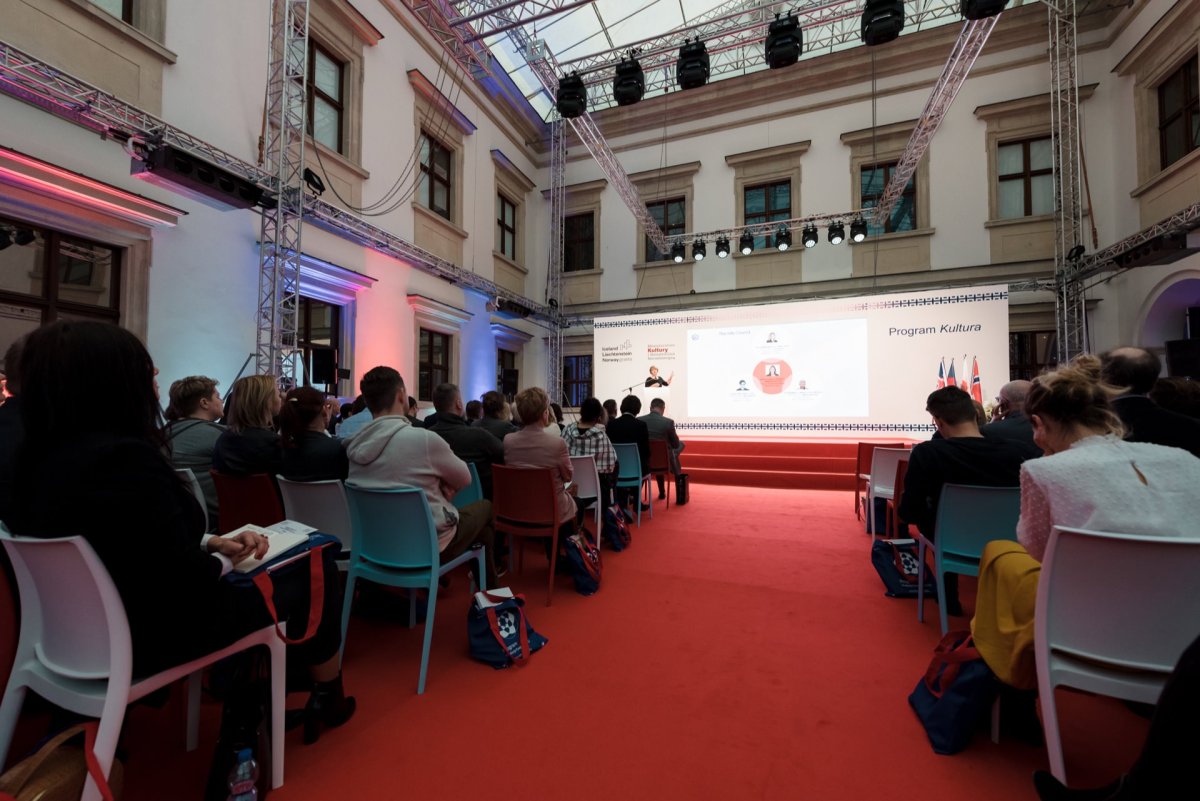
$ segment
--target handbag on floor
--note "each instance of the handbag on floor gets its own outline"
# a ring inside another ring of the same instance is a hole
[[[514,664],[524,667],[531,655],[546,645],[548,640],[533,629],[524,611],[525,600],[523,595],[513,593],[509,587],[476,592],[468,614],[468,636],[470,656],[497,669],[502,669]]]
[[[93,752],[98,724],[93,722],[71,727],[52,737],[36,752],[18,763],[0,777],[0,798],[4,801],[77,801],[82,793],[86,777],[91,775],[99,788],[104,801],[119,799],[123,782],[123,769],[119,760],[113,759],[107,782]],[[76,741],[81,734],[85,740],[81,748]]]
[[[935,649],[933,658],[925,674],[907,699],[923,725],[935,753],[946,755],[957,753],[967,747],[999,692],[999,682],[976,650],[969,631],[949,632]]]
[[[592,541],[585,529],[566,538],[564,543],[567,562],[577,591],[581,595],[590,596],[599,590],[602,573],[602,564],[599,546]]]
[[[676,474],[675,480],[676,482],[676,505],[682,506],[688,503],[689,499],[689,481],[688,474],[684,473]]]
[[[602,518],[602,539],[607,541],[613,551],[622,551],[631,544],[631,532],[619,506],[604,508]]]
[[[878,540],[873,543],[871,557],[873,565],[885,585],[885,596],[899,598],[918,598],[918,582],[919,552],[917,544],[911,538],[902,540]],[[933,571],[926,570],[925,579],[925,593],[936,597],[936,585],[934,581]]]

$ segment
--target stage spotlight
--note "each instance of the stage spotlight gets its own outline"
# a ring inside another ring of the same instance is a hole
[[[775,246],[780,252],[784,252],[790,248],[792,241],[792,235],[790,229],[781,225],[775,235],[774,242]]]
[[[1083,245],[1077,244],[1070,249],[1071,250],[1067,253],[1066,260],[1074,262],[1081,258],[1085,254],[1085,249]],[[23,244],[20,240],[20,233],[18,233],[17,238],[18,244]]]
[[[319,197],[325,190],[325,186],[321,178],[310,168],[306,167],[303,172],[303,180],[310,190]]]
[[[777,12],[775,20],[770,23],[765,43],[766,62],[771,69],[783,68],[794,64],[798,61],[802,48],[802,31],[796,18],[791,14],[781,19]]]
[[[677,82],[680,88],[684,90],[701,87],[707,83],[710,72],[710,66],[709,57],[705,43],[697,37],[693,42],[686,42],[680,49],[676,67]]]
[[[809,225],[804,228],[802,234],[802,242],[805,248],[811,248],[818,244],[819,238],[818,230],[815,226]]]
[[[28,245],[35,241],[36,237],[35,233],[31,230],[27,229],[19,229],[15,231],[13,239],[17,245],[22,246]]]
[[[749,255],[753,252],[754,244],[754,236],[748,232],[744,232],[739,239],[739,249],[742,255]]]
[[[728,237],[719,237],[716,241],[715,249],[718,258],[722,259],[727,258],[730,252],[730,245]]]
[[[859,216],[851,223],[850,230],[850,235],[853,242],[859,243],[865,240],[868,230],[867,225],[863,218]]]
[[[867,0],[861,20],[861,37],[864,44],[874,46],[890,42],[898,37],[904,25],[904,15],[903,0]]]
[[[686,250],[684,244],[681,242],[675,242],[671,248],[671,258],[676,263],[682,263],[686,255]]]
[[[564,118],[576,118],[585,113],[587,106],[587,93],[583,80],[577,73],[560,79],[556,100],[556,108]]]
[[[619,106],[633,105],[642,100],[645,89],[645,82],[644,73],[638,61],[630,55],[622,60],[616,68],[613,89],[614,98]]]
[[[698,239],[693,243],[692,252],[693,260],[697,262],[704,260],[706,256],[706,246],[703,240]]]
[[[828,226],[828,241],[833,245],[839,244],[845,239],[845,232],[843,223],[839,221],[835,221]]]
[[[965,20],[977,20],[997,15],[1002,12],[1009,0],[960,0],[960,13]]]

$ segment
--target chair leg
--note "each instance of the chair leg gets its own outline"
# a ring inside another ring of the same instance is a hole
[[[653,497],[652,482],[647,478],[643,485],[646,498],[646,504],[649,508],[649,514],[651,521],[653,518]]]
[[[558,552],[558,546],[559,542],[557,529],[556,527],[551,539],[551,548],[547,597],[546,602],[547,607],[551,606],[552,602],[552,596],[556,574],[556,563]]]
[[[0,770],[6,762],[11,742],[22,708],[27,689],[25,685],[11,678],[0,702]]]
[[[873,487],[868,486],[865,497],[864,508],[864,515],[866,522],[866,530],[869,536],[874,529],[874,502]]]
[[[409,619],[408,626],[410,629],[415,628],[417,624],[417,612],[418,594],[416,588],[408,588],[408,595]]]
[[[272,790],[282,786],[284,782],[284,775],[286,692],[286,644],[276,636],[269,643],[271,666],[271,706]]]
[[[354,595],[354,589],[357,576],[353,568],[351,568],[348,573],[344,595],[341,625],[341,645],[339,651],[339,670],[344,659],[344,652],[347,635],[348,627]]]
[[[991,715],[991,739],[994,744],[999,744],[1000,740],[1000,720],[1001,708],[1000,697],[998,694],[992,706]]]
[[[435,572],[430,585],[424,636],[417,692],[418,695],[423,694],[425,690],[434,621],[438,588],[438,576]]]
[[[920,539],[918,547],[918,595],[917,616],[919,624],[924,622],[924,598],[926,563],[926,545],[924,539]]]
[[[187,718],[186,741],[186,752],[192,752],[198,747],[199,731],[199,716],[201,699],[202,679],[203,671],[199,670],[189,674],[187,681]]]
[[[946,607],[945,575],[939,561],[936,550],[937,547],[935,543],[935,578],[938,600],[939,618],[941,633],[944,636],[948,631],[948,616]]]
[[[109,777],[126,711],[128,698],[114,699],[110,697],[106,699],[99,722],[94,749],[94,753],[104,777]],[[99,789],[90,776],[86,779],[80,801],[102,801]]]
[[[477,580],[476,584],[478,592],[488,590],[486,572],[486,547],[481,547],[477,555]]]
[[[1065,763],[1057,714],[1057,710],[1053,684],[1049,686],[1048,692],[1043,684],[1039,681],[1039,695],[1041,707],[1043,730],[1051,773],[1062,783],[1066,785]]]

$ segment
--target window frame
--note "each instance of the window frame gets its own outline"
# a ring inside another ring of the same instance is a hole
[[[334,354],[335,371],[339,364],[341,347],[344,307],[340,304],[301,294],[297,311],[297,349],[301,352],[307,381],[311,385],[312,375],[312,351],[317,350],[332,350]],[[332,312],[330,327],[330,345],[314,343],[311,337],[313,304],[321,304],[330,308]],[[335,372],[335,380],[332,384],[335,388],[338,383]]]
[[[1057,367],[1057,332],[1053,330],[1033,330],[1029,331],[1009,331],[1009,342],[1010,381],[1019,380],[1031,380],[1048,368]],[[1037,339],[1042,336],[1046,337],[1045,355],[1047,359],[1043,363],[1037,359]]]
[[[428,401],[432,400],[432,392],[437,385],[450,381],[452,365],[451,350],[453,346],[453,335],[442,331],[419,327],[417,352],[418,356],[416,389],[418,400]],[[434,350],[434,337],[443,340],[442,352],[445,362],[432,361]],[[431,358],[422,361],[420,354],[427,338],[426,354]],[[440,374],[441,380],[436,380]]]
[[[1052,153],[1050,168],[1031,170],[1030,144],[1040,141],[1048,141],[1053,149],[1054,144],[1052,136],[1047,134],[1005,141],[997,141],[996,147],[997,157],[996,175],[997,193],[997,219],[1018,219],[1022,217],[1041,216],[1034,214],[1032,207],[1033,197],[1032,178],[1046,175],[1054,176]],[[1003,217],[1000,210],[999,187],[1004,181],[1022,180],[1024,185],[1024,214],[1019,217]],[[1023,171],[1018,173],[999,173],[999,154],[1000,148],[1022,144]],[[1041,214],[1054,213],[1054,208],[1049,212],[1042,212]],[[1053,207],[1055,200],[1052,195],[1051,202]]]
[[[1155,90],[1157,103],[1158,123],[1159,160],[1160,170],[1164,170],[1186,157],[1190,153],[1200,148],[1200,144],[1190,134],[1194,125],[1200,124],[1200,64],[1200,54],[1193,54],[1156,85]],[[1184,139],[1185,149],[1176,159],[1168,160],[1168,128],[1179,120],[1183,121],[1182,134]],[[1164,114],[1165,89],[1174,80],[1179,80],[1182,95],[1179,109],[1168,115]]]
[[[453,223],[454,201],[454,167],[455,151],[422,127],[420,136],[429,141],[429,163],[419,162],[421,178],[418,184],[418,203],[432,213]],[[435,184],[443,184],[446,189],[446,208],[442,210],[434,206]],[[445,154],[447,175],[444,179],[437,176],[433,166],[439,150]],[[421,185],[423,181],[428,181],[427,197],[422,197]]]
[[[497,214],[497,252],[515,262],[517,258],[517,217],[519,204],[509,198],[502,192],[497,192],[498,209]],[[505,222],[505,213],[506,207],[511,213],[511,225]]]
[[[578,408],[584,399],[593,396],[593,354],[586,354],[563,355],[562,380],[563,394],[568,406]],[[586,378],[578,378],[579,371],[577,365],[586,364]],[[568,380],[568,368],[571,364],[572,374]]]
[[[860,189],[859,198],[859,207],[865,211],[873,206],[867,206],[869,201],[877,201],[883,197],[890,182],[892,172],[899,164],[899,159],[860,164],[857,177]],[[915,171],[893,209],[906,197],[912,197],[913,220],[911,228],[892,229],[892,215],[886,219],[882,231],[876,229],[873,223],[868,218],[868,238],[889,234],[921,231],[917,176]],[[867,169],[877,170],[883,167],[884,175],[878,194],[866,194],[861,191],[863,171]]]
[[[679,237],[687,232],[687,195],[679,195],[644,202],[647,212],[653,218],[653,207],[661,206],[663,210],[660,227],[668,240]],[[647,235],[643,234],[644,242],[645,263],[666,262],[672,261],[669,253],[659,253],[660,258],[651,258],[652,253],[657,253],[657,248]],[[671,203],[680,203],[682,222],[674,225],[666,224]]]
[[[121,0],[121,12],[119,15],[113,14],[104,6],[98,3],[93,2],[98,8],[123,22],[132,26],[134,23],[134,0]]]
[[[316,139],[315,130],[315,101],[319,99],[333,107],[337,115],[337,146],[333,149],[340,155],[347,155],[344,149],[346,113],[345,103],[347,63],[331,50],[310,36],[309,40],[308,57],[306,124],[306,133],[315,142],[325,147],[329,145]],[[335,99],[317,87],[315,77],[317,52],[338,66],[338,83],[340,98]]]
[[[596,213],[593,209],[573,213],[569,213],[564,216],[563,259],[563,273],[590,271],[595,269],[595,247]],[[568,220],[587,217],[591,222],[591,228],[590,235],[585,238],[581,236],[572,237],[571,234],[576,233],[570,226]],[[581,258],[586,253],[587,266],[571,266],[568,255],[575,250]]]
[[[748,226],[756,224],[785,221],[792,218],[792,182],[789,177],[743,186],[742,192],[743,224]],[[758,190],[764,191],[764,212],[751,214],[745,211],[749,193]],[[785,185],[788,189],[788,205],[786,209],[772,209],[769,204],[773,196],[772,188]],[[754,247],[756,251],[763,250],[774,246],[773,235],[769,234],[755,236]]]

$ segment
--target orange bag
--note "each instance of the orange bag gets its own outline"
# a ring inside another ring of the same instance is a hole
[[[89,723],[68,728],[45,743],[37,752],[18,763],[0,777],[0,801],[78,801],[82,793],[86,777],[91,774],[100,788],[104,801],[119,799],[122,782],[122,765],[115,759],[107,782],[94,755],[94,744],[97,728],[97,723]],[[82,748],[73,742],[81,733],[86,741]]]

